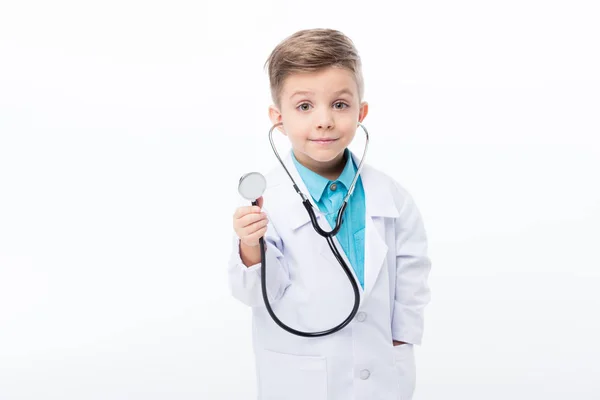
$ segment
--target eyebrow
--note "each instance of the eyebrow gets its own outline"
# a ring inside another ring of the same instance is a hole
[[[353,95],[352,91],[347,88],[345,88],[333,93],[334,96],[338,96],[342,94],[347,94],[351,96],[353,96]],[[290,99],[298,95],[314,95],[314,92],[310,91],[295,91],[290,97]]]

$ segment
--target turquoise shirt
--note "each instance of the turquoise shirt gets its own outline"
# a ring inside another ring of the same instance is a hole
[[[292,157],[296,167],[315,203],[325,215],[331,227],[335,227],[338,212],[349,189],[357,169],[348,149],[345,149],[346,166],[336,181],[331,181],[301,165],[292,152]],[[359,175],[355,189],[348,202],[343,218],[340,230],[335,236],[341,245],[351,265],[354,270],[362,288],[364,289],[364,239],[365,217],[365,196],[361,179]]]

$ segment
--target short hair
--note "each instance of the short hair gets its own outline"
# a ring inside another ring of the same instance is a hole
[[[351,39],[338,30],[317,28],[301,30],[284,39],[273,49],[265,64],[265,68],[268,64],[268,71],[272,101],[280,107],[280,96],[285,79],[290,75],[296,73],[317,71],[329,67],[342,67],[353,73],[358,87],[359,101],[362,100],[364,92],[364,82],[362,72],[362,63],[358,52]]]

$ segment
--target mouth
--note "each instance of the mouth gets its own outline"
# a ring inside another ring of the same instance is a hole
[[[315,139],[310,141],[319,144],[327,144],[332,143],[338,140],[339,139]]]

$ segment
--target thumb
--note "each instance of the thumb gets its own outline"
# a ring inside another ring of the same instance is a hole
[[[253,201],[252,200],[252,205],[255,205],[262,209],[263,202],[263,198],[262,196],[257,199]]]

